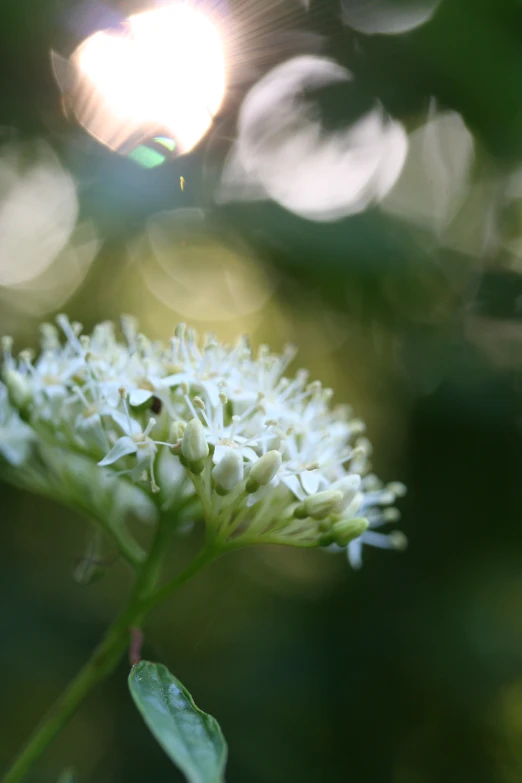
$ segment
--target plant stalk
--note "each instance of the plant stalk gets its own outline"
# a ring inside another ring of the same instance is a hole
[[[139,573],[135,587],[123,612],[110,627],[89,660],[72,681],[47,714],[3,778],[3,783],[19,783],[53,740],[62,730],[94,687],[109,676],[116,668],[128,648],[131,628],[140,626],[149,611],[182,585],[220,553],[207,545],[185,570],[162,588],[153,592],[161,568],[166,542],[170,533],[169,527],[160,521],[155,539],[146,560]]]

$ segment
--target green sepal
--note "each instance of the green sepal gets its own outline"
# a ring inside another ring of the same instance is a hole
[[[201,459],[193,462],[188,462],[187,465],[189,471],[196,475],[198,475],[202,473],[205,467],[205,460]]]
[[[257,492],[257,491],[260,487],[260,485],[252,479],[248,478],[246,482],[246,484],[245,488],[247,493],[251,494]]]

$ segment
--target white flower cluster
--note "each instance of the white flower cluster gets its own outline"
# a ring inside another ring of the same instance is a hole
[[[209,531],[224,542],[261,542],[308,546],[346,547],[353,566],[360,565],[362,543],[401,549],[406,539],[399,533],[384,534],[371,529],[397,520],[395,501],[406,489],[398,482],[384,486],[369,470],[370,442],[362,435],[364,426],[347,407],[331,407],[332,392],[300,370],[290,379],[283,374],[296,353],[290,346],[279,356],[261,345],[255,358],[245,337],[232,346],[220,343],[210,334],[200,341],[196,332],[181,323],[167,344],[146,339],[130,316],[121,318],[123,341],[118,339],[112,323],[98,324],[90,336],[82,335],[82,327],[63,316],[56,318],[65,340],[54,325],[42,324],[42,351],[36,359],[28,350],[13,358],[11,339],[3,339],[3,377],[11,400],[35,432],[48,441],[94,458],[100,466],[145,484],[164,509],[176,499],[186,503],[199,498]]]

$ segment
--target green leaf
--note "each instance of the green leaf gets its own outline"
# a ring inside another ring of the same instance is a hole
[[[191,696],[182,684],[163,665],[142,661],[133,667],[129,676],[129,686],[132,697],[151,732],[170,758],[185,775],[189,783],[222,783],[227,756],[227,746],[219,725],[213,717],[201,711],[195,704]]]

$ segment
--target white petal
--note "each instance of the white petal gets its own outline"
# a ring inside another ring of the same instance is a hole
[[[182,383],[187,383],[189,386],[194,383],[194,378],[187,373],[177,373],[166,377],[162,379],[162,385],[166,387],[174,387],[178,386]]]
[[[217,407],[219,403],[219,395],[221,391],[221,387],[218,387],[217,382],[211,381],[205,381],[200,383],[201,387],[205,390],[209,398],[210,403],[213,407]]]
[[[131,437],[125,436],[120,438],[106,456],[105,458],[98,462],[98,466],[103,467],[112,464],[126,455],[137,452],[137,445]]]
[[[347,555],[350,565],[355,569],[360,569],[362,565],[362,542],[360,537],[349,543],[347,550]]]
[[[320,483],[321,475],[319,470],[314,470],[310,471],[305,471],[301,472],[299,476],[302,486],[304,490],[307,494],[314,494],[318,491]]]
[[[107,402],[110,406],[115,408],[119,405],[120,401],[120,394],[119,392],[120,384],[115,383],[111,382],[100,382],[100,395],[101,399]]]
[[[386,549],[390,549],[394,548],[393,545],[392,540],[389,535],[366,530],[361,537],[364,543],[378,548]]]
[[[212,459],[214,464],[218,464],[225,455],[230,448],[219,444],[214,447],[215,448]]]
[[[242,447],[241,452],[243,456],[247,461],[256,462],[259,458],[255,451],[252,448],[248,447]]]
[[[137,406],[141,405],[149,400],[153,396],[153,392],[149,390],[141,389],[135,389],[130,392],[129,397],[129,402],[131,406]]]
[[[287,475],[285,476],[281,476],[281,480],[287,487],[295,496],[299,500],[305,500],[307,496],[303,489],[299,480],[296,475]]]
[[[129,418],[124,414],[116,410],[109,410],[106,415],[109,415],[115,423],[119,425],[122,430],[129,436],[137,434],[142,431],[140,425],[131,418],[129,424]]]

